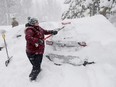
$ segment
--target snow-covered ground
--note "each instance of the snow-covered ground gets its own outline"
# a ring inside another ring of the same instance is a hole
[[[116,34],[116,28],[104,17],[100,15],[95,15],[97,16],[82,18],[83,19],[71,20],[66,20],[62,22],[71,22],[71,24],[67,24],[63,30],[59,31],[60,32],[56,35],[48,39],[54,40],[67,41],[84,41],[87,43],[87,47],[85,47],[79,50],[70,49],[66,48],[60,48],[56,50],[52,49],[52,47],[46,45],[45,54],[50,53],[55,53],[65,55],[75,55],[80,57],[80,59],[88,58],[88,60],[97,62],[95,64],[89,65],[85,67],[83,66],[73,66],[69,64],[64,64],[61,66],[57,66],[55,65],[44,56],[42,64],[42,72],[40,73],[36,82],[30,82],[28,76],[31,70],[31,65],[25,53],[25,44],[26,42],[24,36],[25,38],[24,31],[25,29],[24,24],[14,28],[11,28],[11,26],[0,26],[0,30],[6,30],[6,38],[9,54],[11,56],[13,56],[12,60],[8,66],[7,68],[4,63],[7,59],[5,49],[2,49],[2,51],[0,51],[0,87],[116,87],[116,38],[115,40]],[[43,28],[48,29],[54,29],[62,26],[61,22],[45,22],[40,24]],[[2,37],[0,37],[0,46],[4,46],[4,43]],[[22,36],[18,38],[16,38],[16,36],[21,34]]]

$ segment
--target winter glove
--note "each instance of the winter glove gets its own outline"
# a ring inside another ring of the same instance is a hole
[[[55,35],[59,32],[57,31],[53,31],[52,29],[51,34],[53,35]]]
[[[42,45],[44,42],[43,40],[39,39],[38,42],[38,44]]]
[[[43,44],[45,42],[43,40],[39,39],[37,43],[35,43],[35,46],[38,47],[38,46]]]

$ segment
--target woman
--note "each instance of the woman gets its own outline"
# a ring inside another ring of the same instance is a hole
[[[45,46],[44,43],[44,35],[50,34],[55,35],[59,32],[58,31],[50,30],[45,30],[39,26],[38,20],[35,18],[31,18],[27,24],[28,24],[26,27],[25,33],[26,45],[26,52],[27,56],[31,63],[33,67],[32,66],[32,70],[29,76],[30,78],[30,80],[35,80],[41,70],[41,64],[43,56]]]

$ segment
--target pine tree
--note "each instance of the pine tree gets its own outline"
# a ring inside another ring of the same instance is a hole
[[[92,16],[97,14],[101,14],[108,18],[109,18],[109,15],[116,13],[116,0],[106,0],[108,1],[104,0],[106,1],[100,0],[89,0],[89,2],[88,4],[88,0],[70,0],[72,1],[67,1],[67,3],[66,2],[65,0],[65,4],[71,4],[69,5],[69,9],[63,13],[61,18],[62,20],[67,19],[79,18],[87,16]],[[105,5],[104,1],[105,2],[106,2],[110,5]],[[103,6],[99,5],[103,3],[104,5]]]
[[[62,20],[67,19],[71,19],[75,18],[84,17],[83,13],[85,10],[85,8],[82,3],[85,1],[83,0],[84,1],[80,0],[72,0],[74,1],[70,1],[69,5],[70,3],[69,9],[62,14]]]

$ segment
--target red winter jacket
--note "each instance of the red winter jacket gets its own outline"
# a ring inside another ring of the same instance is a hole
[[[25,38],[27,42],[26,43],[26,52],[30,53],[31,54],[43,54],[44,52],[45,45],[44,45],[44,41],[43,38],[44,40],[44,35],[51,34],[51,30],[47,31],[48,30],[45,30],[39,26],[32,26],[34,27],[30,26],[25,30]],[[42,40],[43,42],[42,44],[37,43],[40,41],[38,40]],[[36,44],[38,45],[35,45]]]

